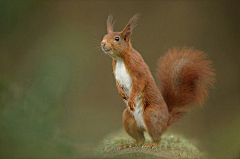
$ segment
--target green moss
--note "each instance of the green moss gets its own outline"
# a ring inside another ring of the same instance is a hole
[[[96,155],[99,157],[113,158],[117,157],[132,158],[130,157],[151,158],[184,158],[195,159],[206,158],[206,155],[202,153],[198,150],[196,146],[195,146],[186,139],[182,137],[176,135],[168,134],[164,134],[162,137],[161,143],[158,149],[153,149],[139,147],[127,148],[126,149],[118,150],[119,145],[123,144],[124,143],[129,143],[134,142],[123,130],[119,131],[119,132],[111,134],[104,139],[98,148],[97,151]],[[150,136],[146,135],[146,142],[151,142]]]

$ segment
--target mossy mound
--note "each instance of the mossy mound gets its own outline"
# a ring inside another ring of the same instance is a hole
[[[138,147],[128,148],[120,150],[118,150],[118,146],[122,144],[123,143],[128,143],[135,142],[123,131],[125,130],[121,130],[119,131],[111,134],[106,137],[100,145],[96,152],[97,157],[112,158],[134,158],[143,159],[148,158],[169,159],[202,159],[206,158],[206,155],[198,150],[196,146],[195,146],[186,139],[183,137],[171,134],[164,134],[162,137],[161,143],[158,149],[153,149]],[[151,142],[151,141],[150,137],[146,134],[145,133],[146,138],[146,142]]]

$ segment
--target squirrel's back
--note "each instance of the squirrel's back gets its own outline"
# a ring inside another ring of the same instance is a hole
[[[163,57],[161,57],[158,63],[158,71],[157,75],[160,82],[160,90],[168,107],[170,114],[169,125],[177,120],[183,116],[190,107],[194,104],[198,104],[202,105],[208,95],[208,87],[213,85],[215,78],[214,79],[215,74],[212,65],[211,61],[206,60],[206,56],[203,52],[199,51],[189,48],[173,48],[166,53]]]

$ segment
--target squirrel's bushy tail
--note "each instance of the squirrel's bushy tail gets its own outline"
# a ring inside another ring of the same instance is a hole
[[[160,90],[168,107],[170,114],[169,125],[176,121],[183,116],[190,107],[194,104],[198,104],[203,105],[204,101],[208,95],[208,87],[213,85],[215,78],[214,79],[215,74],[212,65],[211,61],[206,60],[206,56],[203,52],[199,51],[189,48],[173,48],[167,52],[164,56],[159,59],[158,66],[158,71],[157,75],[160,82]]]

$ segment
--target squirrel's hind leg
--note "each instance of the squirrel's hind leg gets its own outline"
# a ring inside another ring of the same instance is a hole
[[[156,148],[159,146],[161,138],[161,136],[163,133],[167,128],[168,118],[169,120],[168,108],[165,106],[157,106],[149,105],[149,106],[145,108],[143,116],[145,124],[146,130],[152,139],[152,143],[147,143],[142,146],[144,148]]]
[[[123,113],[122,117],[123,121],[123,123],[125,130],[130,136],[136,140],[136,142],[132,143],[129,144],[125,143],[119,146],[119,149],[122,149],[130,147],[142,146],[143,145],[145,141],[144,132],[143,132],[144,130],[139,128],[137,125],[137,124],[134,118],[127,108],[126,108]]]

